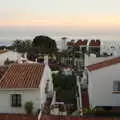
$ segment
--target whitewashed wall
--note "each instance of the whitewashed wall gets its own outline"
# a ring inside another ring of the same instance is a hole
[[[45,94],[45,89],[47,81],[48,79],[49,81],[49,87],[48,85],[49,90],[47,90],[51,93],[53,93],[53,86],[52,75],[51,77],[52,73],[48,65],[46,63],[45,68],[42,79],[40,85],[40,97],[41,101],[40,102],[40,108],[42,108],[46,100],[47,96],[46,92]]]
[[[88,85],[89,101],[92,108],[96,106],[120,106],[120,94],[111,93],[113,92],[113,81],[116,80],[120,80],[120,64],[114,64],[116,65],[112,65],[108,67],[103,67],[105,68],[100,69],[90,72],[88,72],[88,83],[89,81]]]
[[[10,60],[16,61],[17,60],[21,57],[21,54],[20,54],[16,52],[11,51],[7,51],[9,52],[6,52],[2,54],[0,54],[0,65],[4,65],[4,61],[8,58]]]
[[[90,64],[95,64],[106,60],[114,58],[114,56],[102,57],[96,57],[96,55],[94,54],[92,54],[89,56],[85,54],[85,66],[92,65]]]
[[[25,113],[24,106],[24,104],[28,101],[32,101],[34,104],[34,110],[32,111],[36,112],[37,110],[38,109],[39,109],[40,100],[39,89],[32,89],[34,90],[26,89],[17,90],[13,89],[15,90],[7,89],[9,90],[0,90],[0,113]],[[10,101],[11,96],[10,95],[12,94],[21,94],[22,98],[21,96],[22,100],[22,106],[20,107],[11,107],[11,99]]]
[[[101,54],[104,52],[108,53],[110,55],[111,54],[116,55],[114,54],[120,55],[120,51],[119,53],[120,49],[120,41],[118,40],[102,40],[101,43]],[[115,48],[112,48],[113,47]]]
[[[40,84],[39,88],[40,87],[41,88],[31,89],[19,89],[21,90],[17,89],[0,89],[0,113],[25,113],[24,108],[24,106],[25,102],[30,101],[32,101],[34,104],[34,113],[38,110],[36,109],[41,109],[42,105],[45,103],[47,95],[46,96],[45,89],[47,80],[49,80],[49,92],[51,92],[52,94],[53,90],[53,86],[52,82],[51,71],[48,65],[46,65],[44,69],[44,71]],[[12,94],[21,94],[22,96],[22,107],[20,108],[16,107],[16,108],[11,107],[10,99],[10,95]]]

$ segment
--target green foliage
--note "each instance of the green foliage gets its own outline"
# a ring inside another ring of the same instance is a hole
[[[12,45],[12,48],[15,49],[17,50],[15,51],[22,53],[30,51],[29,50],[32,46],[31,47],[32,43],[30,40],[24,40],[26,41],[20,40],[15,40]]]
[[[56,94],[57,97],[62,99],[65,103],[69,103],[76,104],[76,79],[74,75],[70,75],[66,76],[64,75],[60,72],[56,74],[54,74],[52,75],[53,79],[54,89],[55,89],[57,93]]]
[[[76,79],[74,75],[70,75],[66,76],[60,73],[56,74],[54,74],[52,75],[53,79],[54,88],[60,87],[60,88],[64,89],[69,90],[72,88],[74,87],[72,86],[76,86]]]
[[[94,113],[94,110],[93,110],[89,108],[84,108],[83,111],[84,114],[90,114]]]
[[[58,99],[60,98],[61,99],[67,104],[72,104],[70,103],[75,104],[76,104],[76,97],[74,89],[68,90],[62,89],[58,89],[57,92],[56,97],[57,95]]]
[[[57,51],[57,46],[55,40],[52,39],[46,36],[44,36],[40,35],[42,36],[37,36],[32,40],[34,41],[28,40],[15,40],[11,46],[9,46],[9,49],[14,50],[14,49],[18,52],[23,53],[27,52],[28,54],[28,59],[32,60],[36,60],[34,59],[39,58],[39,53],[47,54],[49,53],[53,53]]]
[[[25,103],[24,108],[27,114],[32,114],[33,112],[33,102],[31,101],[29,101]]]
[[[56,42],[52,39],[47,36],[45,36],[39,35],[41,36],[36,36],[33,40],[32,45],[35,47],[39,47],[40,49],[44,49],[45,51],[45,49],[50,51],[51,50],[52,51],[53,49],[53,52],[57,49]]]
[[[57,74],[52,74],[53,81],[54,87],[54,88],[58,88],[59,87],[61,82],[60,81],[60,74],[59,73]]]

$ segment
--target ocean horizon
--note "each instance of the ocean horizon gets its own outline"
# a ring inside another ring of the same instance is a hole
[[[18,39],[22,40],[26,40],[27,39],[32,40],[38,35],[44,35],[49,37],[53,39],[57,42],[58,45],[58,47],[61,42],[61,38],[63,37],[67,37],[68,42],[69,41],[73,39],[73,40],[84,39],[89,39],[87,40],[95,39],[99,39],[103,41],[120,41],[120,30],[108,30],[104,31],[98,30],[84,30],[76,28],[69,28],[71,29],[65,28],[60,28],[44,27],[0,27],[0,46],[5,45],[10,45],[14,40]]]

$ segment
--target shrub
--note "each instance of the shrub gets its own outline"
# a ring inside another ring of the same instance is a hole
[[[83,110],[84,114],[90,114],[94,113],[94,110],[93,110],[89,108],[84,108]]]
[[[25,103],[24,108],[27,114],[32,114],[33,112],[33,102],[31,101],[29,101]]]

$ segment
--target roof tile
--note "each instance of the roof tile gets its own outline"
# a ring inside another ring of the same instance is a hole
[[[99,63],[94,64],[87,66],[87,67],[89,71],[93,71],[98,69],[110,66],[114,64],[116,64],[120,63],[120,57],[117,57],[107,60],[104,61]]]
[[[22,64],[15,64],[11,65],[9,69],[6,72],[2,78],[0,82],[0,88],[38,88],[40,83],[41,79],[44,69],[44,64],[33,63],[33,64],[24,63]]]

